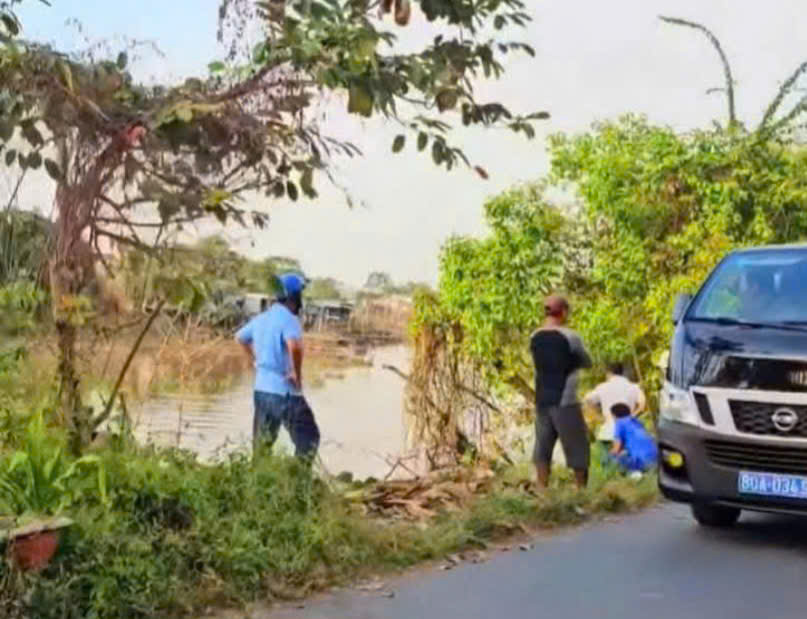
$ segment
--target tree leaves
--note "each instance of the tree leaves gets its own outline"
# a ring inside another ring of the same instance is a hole
[[[41,133],[36,126],[34,120],[25,120],[21,125],[22,134],[26,141],[32,146],[36,148],[40,147],[44,145],[44,139]]]
[[[439,325],[444,329],[454,327],[464,336],[454,343],[469,361],[478,365],[492,382],[501,381],[503,376],[515,374],[530,375],[526,342],[542,312],[542,298],[554,285],[563,259],[561,230],[565,224],[561,212],[544,201],[538,186],[528,186],[499,195],[485,204],[485,218],[491,233],[481,239],[460,237],[450,240],[443,249],[440,259],[440,283],[436,300],[419,300],[416,309],[416,324]]]
[[[59,165],[52,159],[46,158],[44,161],[44,166],[47,173],[49,177],[55,181],[60,182],[63,180],[63,174],[61,169]]]
[[[208,69],[211,74],[219,74],[225,71],[226,67],[225,63],[220,61],[216,61],[208,64]]]
[[[435,141],[432,146],[432,158],[434,163],[438,166],[443,163],[444,159],[444,151],[443,144],[439,141]]]
[[[74,93],[74,83],[73,78],[72,71],[68,63],[62,60],[58,60],[58,66],[61,77],[65,87],[71,94]]]
[[[286,184],[286,191],[289,198],[293,201],[297,201],[299,196],[298,188],[293,182],[289,180]]]
[[[3,11],[0,15],[0,21],[4,26],[9,35],[13,37],[18,36],[20,31],[20,25],[16,17]]]
[[[392,147],[392,152],[396,154],[402,151],[405,145],[406,139],[406,135],[397,135],[394,139]]]
[[[309,165],[303,172],[300,179],[300,187],[305,195],[312,200],[317,197],[317,193],[313,185],[313,170]]]
[[[13,136],[15,124],[12,118],[5,119],[0,116],[0,142],[6,142],[10,141]]]
[[[366,117],[372,116],[373,106],[373,98],[372,94],[366,87],[357,84],[352,86],[349,90],[348,112],[352,114],[357,114]]]
[[[428,134],[424,132],[420,132],[417,141],[417,145],[418,151],[422,152],[427,146],[429,138]]]
[[[436,100],[439,112],[450,110],[456,107],[458,100],[458,90],[451,88],[453,89],[445,89],[438,93]]]
[[[38,150],[30,153],[27,157],[27,166],[31,169],[35,170],[39,169],[42,165],[42,157]]]
[[[5,157],[5,162],[8,167],[13,165],[17,157],[17,153],[15,149],[11,149],[6,152]]]
[[[190,123],[193,119],[193,111],[190,106],[179,106],[175,111],[176,118],[180,121],[186,123]]]

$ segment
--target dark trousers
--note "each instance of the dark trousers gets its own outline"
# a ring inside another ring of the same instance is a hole
[[[316,455],[320,440],[320,432],[311,409],[304,397],[291,395],[281,395],[256,391],[254,395],[254,411],[253,434],[255,445],[262,444],[271,446],[276,441],[281,425],[287,430],[295,447],[295,455],[299,457],[305,457],[313,459]]]

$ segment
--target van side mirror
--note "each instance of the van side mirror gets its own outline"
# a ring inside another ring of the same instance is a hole
[[[693,297],[688,294],[679,294],[676,299],[673,311],[672,318],[673,324],[678,324],[683,317]]]

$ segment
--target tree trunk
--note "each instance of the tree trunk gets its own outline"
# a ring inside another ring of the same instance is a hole
[[[77,328],[67,320],[56,320],[56,326],[58,337],[59,361],[58,369],[60,382],[59,397],[62,416],[69,435],[71,450],[75,455],[79,455],[90,441],[90,421],[88,413],[82,403],[80,380],[76,362]]]
[[[63,423],[69,433],[71,450],[78,455],[91,440],[91,411],[83,405],[77,355],[78,325],[80,321],[78,300],[88,284],[88,277],[92,270],[92,252],[81,239],[81,227],[76,225],[75,207],[80,197],[63,186],[57,189],[57,205],[59,216],[56,226],[56,240],[54,250],[49,261],[49,271],[52,311],[57,333],[59,360],[58,368],[59,380],[59,401]]]

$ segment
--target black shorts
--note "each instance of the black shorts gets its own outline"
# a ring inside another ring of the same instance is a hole
[[[567,466],[578,471],[589,469],[590,449],[587,430],[580,405],[576,405],[543,407],[538,410],[536,416],[536,439],[533,455],[533,459],[536,464],[550,464],[556,443],[559,437],[565,455]]]

